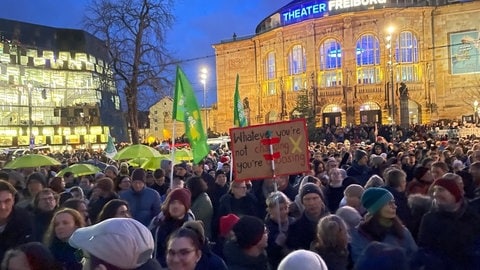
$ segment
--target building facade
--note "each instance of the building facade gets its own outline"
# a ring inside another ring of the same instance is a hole
[[[478,114],[478,101],[474,107],[474,100],[480,100],[480,24],[478,18],[480,10],[480,1],[416,0],[307,0],[293,1],[266,18],[257,26],[255,35],[242,38],[235,37],[215,44],[218,99],[217,127],[219,132],[228,131],[233,122],[233,98],[236,74],[240,76],[240,95],[244,100],[249,124],[262,124],[306,116],[305,107],[315,116],[316,125],[395,124],[405,125],[435,121],[442,119],[458,119],[463,115]]]
[[[151,136],[155,138],[159,141],[170,140],[172,137],[174,122],[172,118],[173,106],[173,99],[167,96],[163,98],[149,108],[149,115],[150,131],[147,137]],[[181,137],[185,132],[184,122],[175,122],[175,132],[174,137]]]
[[[104,42],[83,30],[62,29],[9,20],[0,19],[0,147],[11,146],[24,146],[46,144],[59,148],[66,145],[71,147],[98,146],[105,144],[110,133],[117,141],[127,141],[126,122],[120,106],[120,99],[113,78],[113,74],[108,65],[108,54]]]

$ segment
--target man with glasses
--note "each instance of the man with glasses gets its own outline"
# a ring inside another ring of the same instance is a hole
[[[55,211],[57,207],[57,194],[53,190],[49,188],[45,188],[36,195],[34,202],[33,217],[35,221],[34,230],[34,237],[35,241],[41,242],[48,227]]]

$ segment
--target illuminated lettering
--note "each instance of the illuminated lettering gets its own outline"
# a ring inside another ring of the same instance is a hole
[[[382,4],[386,4],[387,0],[332,0],[328,2],[328,9],[329,11],[346,9],[364,6],[368,6]]]
[[[316,4],[299,8],[283,13],[283,20],[286,21],[308,17],[312,15],[318,15],[322,13],[326,12],[327,6],[325,3],[319,3],[321,4]]]
[[[386,4],[388,0],[321,0],[323,1],[316,0],[318,1],[313,1],[308,4],[301,6],[294,7],[284,11],[281,14],[284,25],[285,24],[295,23],[304,19],[309,19],[313,17],[322,17],[332,10],[337,12],[348,9],[361,7],[366,8],[375,5],[379,5]]]

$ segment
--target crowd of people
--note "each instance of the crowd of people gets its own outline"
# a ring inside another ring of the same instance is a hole
[[[60,177],[56,175],[61,167],[48,167],[0,171],[0,253],[1,269],[88,269],[259,269],[293,270],[298,269],[413,269],[480,269],[480,143],[476,140],[461,139],[441,140],[429,139],[392,142],[378,135],[372,142],[350,142],[346,140],[327,143],[310,143],[305,151],[310,155],[310,171],[297,175],[279,176],[273,179],[253,179],[249,181],[235,181],[231,175],[230,152],[225,149],[214,150],[198,164],[184,162],[174,165],[171,179],[171,165],[165,161],[154,172],[135,167],[126,162],[111,162],[99,173],[77,177],[69,172]],[[92,158],[91,153],[85,152],[80,155],[62,156],[64,166]]]

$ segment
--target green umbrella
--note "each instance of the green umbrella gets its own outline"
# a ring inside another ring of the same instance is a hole
[[[169,156],[167,155],[163,155],[160,157],[155,157],[147,159],[147,160],[140,164],[139,168],[140,167],[146,170],[151,170],[153,171],[160,168],[162,160],[169,160]]]
[[[67,172],[71,172],[76,177],[87,175],[92,175],[96,173],[101,171],[101,169],[95,166],[88,164],[73,164],[68,167],[63,169],[57,173],[57,176],[62,176]]]
[[[11,161],[4,166],[5,170],[6,169],[32,168],[46,166],[57,166],[62,164],[58,161],[50,157],[45,155],[35,154],[28,154],[23,156],[22,156]]]
[[[136,145],[131,145],[124,148],[117,153],[113,158],[115,160],[129,160],[137,158],[145,158],[160,157],[161,155],[157,150],[151,147],[141,144],[134,144]]]
[[[185,149],[178,149],[177,151],[176,149],[174,155],[175,159],[175,163],[180,163],[183,161],[189,161],[193,160],[193,154],[191,150]]]

